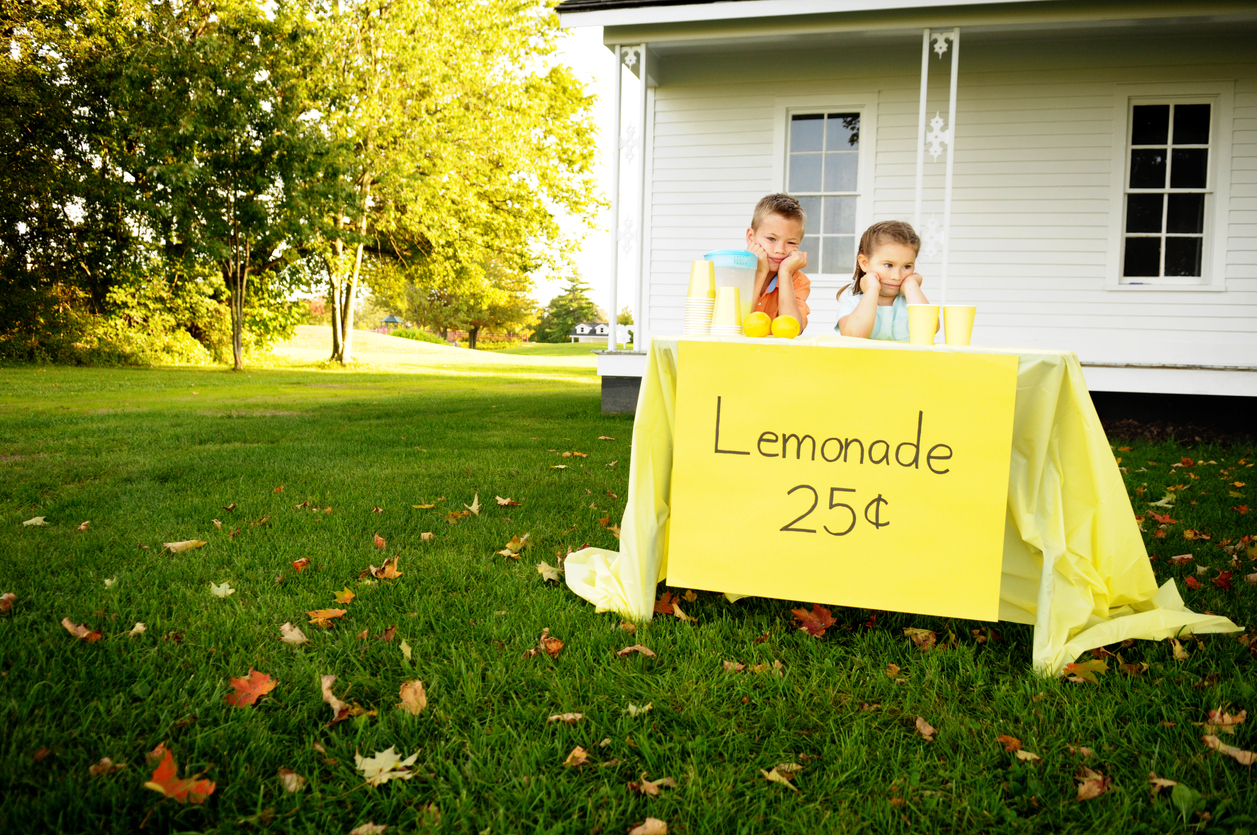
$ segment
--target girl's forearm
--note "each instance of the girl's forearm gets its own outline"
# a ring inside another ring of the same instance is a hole
[[[846,317],[840,325],[841,335],[854,337],[867,338],[871,336],[876,322],[877,297],[871,294],[865,293],[854,311]]]

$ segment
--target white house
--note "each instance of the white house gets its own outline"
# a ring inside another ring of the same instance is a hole
[[[571,342],[600,342],[604,343],[608,342],[609,328],[608,323],[578,323],[568,335]]]
[[[652,334],[680,334],[690,261],[710,250],[741,246],[753,204],[767,192],[787,191],[806,203],[813,334],[834,327],[837,290],[850,280],[855,239],[875,219],[915,219],[926,242],[919,263],[932,299],[979,305],[974,343],[1071,349],[1078,354],[1092,390],[1257,395],[1257,4],[1251,2],[1072,0],[933,2],[929,0],[563,0],[558,9],[563,27],[603,26],[603,40],[645,83],[643,144],[637,161],[617,153],[616,166],[634,167],[613,199],[621,239],[631,227],[639,244],[637,263],[612,277],[632,286],[642,347]],[[641,354],[600,355],[600,373],[621,385],[641,373]]]

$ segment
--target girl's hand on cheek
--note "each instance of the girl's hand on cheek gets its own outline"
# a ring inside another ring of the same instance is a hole
[[[862,293],[876,295],[880,293],[881,284],[877,275],[872,272],[867,272],[860,278],[860,287]]]
[[[913,273],[903,280],[903,287],[907,288],[910,286],[918,290],[920,290],[923,278],[919,273]]]

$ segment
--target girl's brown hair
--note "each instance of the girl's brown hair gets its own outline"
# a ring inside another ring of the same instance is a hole
[[[911,225],[902,221],[884,221],[873,224],[865,231],[860,240],[852,284],[845,286],[838,292],[838,298],[850,288],[853,295],[862,293],[861,279],[866,272],[859,266],[858,255],[870,257],[875,247],[888,243],[895,243],[909,246],[919,253],[921,240]]]

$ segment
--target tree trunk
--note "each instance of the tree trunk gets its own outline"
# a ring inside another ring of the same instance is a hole
[[[468,348],[475,351],[479,326],[473,326],[468,331]]]
[[[224,279],[230,295],[229,302],[232,324],[233,369],[238,371],[244,369],[243,348],[243,325],[244,307],[247,282],[247,274],[240,263],[228,260],[221,265]]]
[[[331,295],[331,300],[330,322],[332,330],[332,351],[329,361],[342,362],[343,350],[343,335],[341,329],[342,324],[340,315],[343,292],[343,282],[340,272],[343,254],[343,242],[338,239],[334,245],[334,253],[327,265]]]

